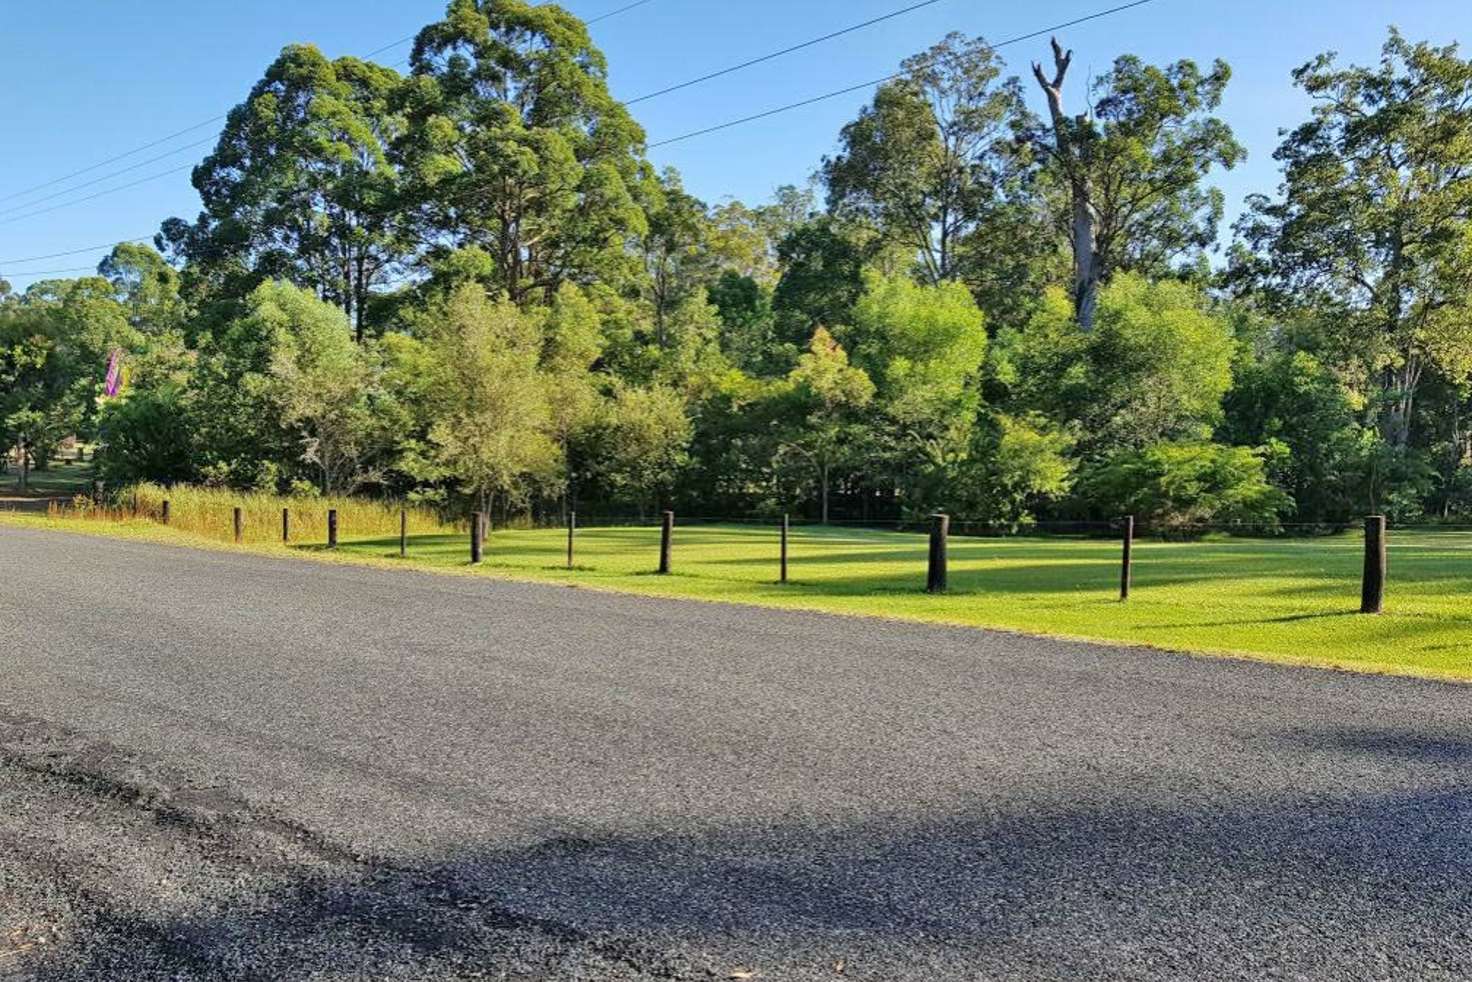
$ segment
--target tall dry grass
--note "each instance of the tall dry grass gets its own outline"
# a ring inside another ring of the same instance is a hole
[[[223,542],[234,542],[233,509],[242,508],[243,538],[246,543],[281,543],[283,509],[290,509],[291,544],[326,544],[329,510],[337,510],[340,542],[399,536],[401,508],[407,511],[410,535],[445,534],[461,531],[455,522],[446,522],[438,512],[429,508],[361,498],[287,496],[178,485],[168,488],[147,482],[117,491],[109,503],[99,506],[79,497],[66,512],[68,518],[90,518],[111,522],[134,519],[161,521],[164,501],[169,501],[169,527],[194,535]]]

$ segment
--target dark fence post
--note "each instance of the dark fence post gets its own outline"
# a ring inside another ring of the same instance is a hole
[[[237,545],[243,543],[243,512],[242,508],[237,506],[233,510],[233,520],[234,540]]]
[[[401,508],[399,542],[399,552],[400,558],[406,558],[407,538],[407,508]]]
[[[789,532],[790,526],[789,515],[784,513],[781,524],[780,549],[780,582],[785,584],[788,580]]]
[[[1368,516],[1365,521],[1365,547],[1362,586],[1361,613],[1380,613],[1383,609],[1384,590],[1387,567],[1386,519],[1383,515]]]
[[[1133,515],[1127,515],[1122,522],[1122,559],[1120,589],[1120,600],[1124,601],[1129,598],[1132,580],[1132,544],[1134,535],[1135,519]]]
[[[484,528],[483,522],[484,514],[478,511],[472,514],[470,552],[471,550],[471,565],[481,564],[483,544],[482,540]]]
[[[163,525],[168,525],[170,521],[170,502],[167,498],[162,501],[161,512],[161,521]]]
[[[932,526],[930,536],[927,593],[941,593],[947,590],[947,542],[949,527],[949,515],[935,513],[932,517]]]
[[[290,513],[288,507],[283,507],[281,519],[282,541],[284,544],[290,542]]]
[[[333,549],[337,548],[338,542],[338,515],[336,509],[329,509],[328,514],[328,548]]]
[[[660,556],[658,574],[669,574],[671,567],[671,553],[672,535],[674,524],[674,512],[666,509],[663,513],[661,535]]]
[[[574,539],[576,528],[576,510],[571,510],[568,514],[567,541],[567,568],[572,570],[574,563]]]

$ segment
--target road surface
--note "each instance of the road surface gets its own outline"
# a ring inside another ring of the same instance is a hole
[[[558,587],[274,559],[0,527],[0,979],[699,979],[1464,978],[1472,974],[1472,689],[949,628],[639,598]]]

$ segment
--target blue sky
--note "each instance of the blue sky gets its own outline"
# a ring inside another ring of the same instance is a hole
[[[414,32],[443,12],[441,0],[252,0],[243,4],[221,0],[51,0],[47,3],[0,2],[0,91],[0,274],[20,289],[47,271],[94,264],[107,250],[18,264],[8,261],[150,234],[166,216],[194,217],[198,206],[186,169],[75,205],[34,212],[196,162],[209,145],[197,146],[58,197],[47,197],[215,134],[208,126],[154,148],[27,195],[13,194],[219,115],[241,100],[282,45],[310,40],[330,55],[367,53]],[[1239,212],[1243,195],[1275,188],[1277,131],[1304,118],[1307,102],[1291,86],[1288,72],[1319,51],[1332,49],[1361,64],[1375,58],[1391,22],[1413,39],[1472,40],[1472,4],[1450,0],[1252,0],[1211,3],[1153,0],[1147,5],[1065,30],[1061,39],[1076,51],[1072,96],[1080,99],[1086,71],[1102,72],[1118,53],[1132,52],[1150,61],[1226,58],[1235,72],[1221,112],[1250,151],[1247,163],[1212,180],[1227,193],[1229,219]],[[1029,3],[940,0],[930,6],[814,48],[633,107],[652,142],[884,75],[952,29],[998,41],[1113,6],[1123,0],[1063,0]],[[607,54],[614,94],[627,99],[906,6],[915,0],[650,0],[593,26],[594,38]],[[868,93],[856,92],[821,104],[651,151],[656,164],[677,166],[691,191],[713,203],[730,196],[759,203],[780,183],[804,183]],[[1029,60],[1046,55],[1045,38],[1003,48],[1010,70],[1027,78]],[[569,9],[588,19],[623,6],[631,0],[565,0]],[[407,57],[407,43],[375,56],[386,64]]]

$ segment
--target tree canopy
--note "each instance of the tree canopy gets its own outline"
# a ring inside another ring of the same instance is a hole
[[[1224,203],[1211,178],[1244,155],[1218,111],[1230,94],[1229,66],[1093,51],[1110,66],[1077,98],[1073,54],[1059,40],[1025,85],[985,40],[953,34],[903,62],[839,131],[810,184],[783,186],[756,203],[694,193],[677,170],[651,165],[640,123],[609,91],[607,63],[579,19],[558,6],[511,0],[456,0],[417,34],[407,73],[297,43],[284,49],[234,109],[193,177],[203,207],[194,219],[166,219],[153,246],[120,243],[90,276],[0,288],[0,438],[37,467],[71,434],[99,441],[98,473],[110,481],[194,482],[311,493],[360,492],[529,518],[655,511],[892,521],[943,509],[969,522],[1107,521],[1126,511],[1159,525],[1337,523],[1376,508],[1400,520],[1472,513],[1472,68],[1455,47],[1411,42],[1392,30],[1377,64],[1357,67],[1321,54],[1292,76],[1313,106],[1280,145],[1281,187],[1251,199],[1226,262],[1217,257]],[[103,385],[111,363],[127,368],[120,393]]]

